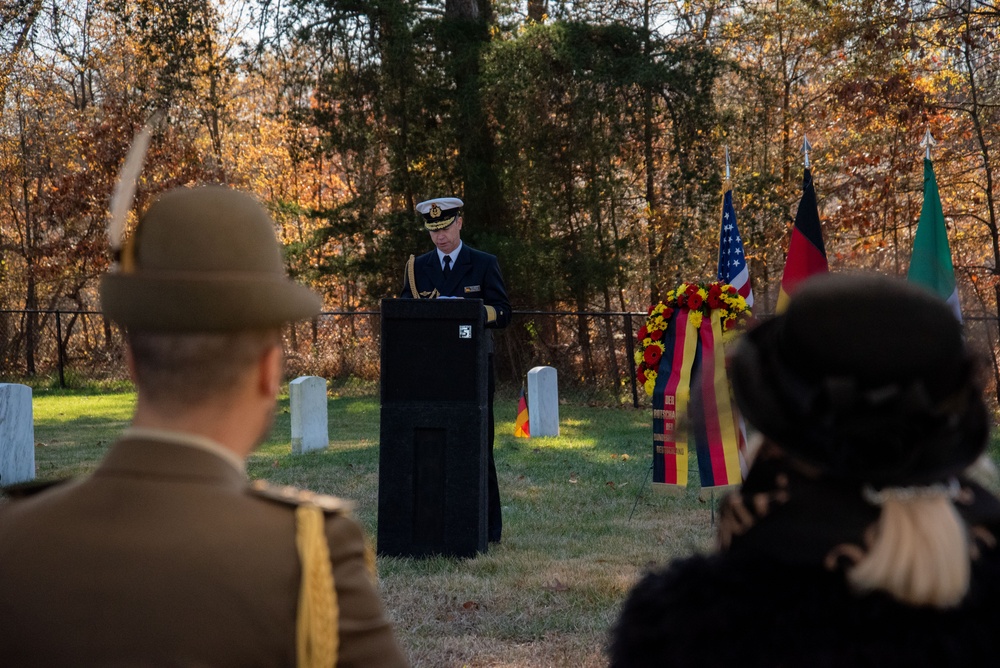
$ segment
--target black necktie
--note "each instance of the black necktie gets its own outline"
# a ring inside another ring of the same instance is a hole
[[[443,259],[444,264],[443,273],[446,280],[450,276],[451,266],[451,257],[447,254]]]

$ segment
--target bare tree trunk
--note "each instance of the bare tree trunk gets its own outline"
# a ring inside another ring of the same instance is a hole
[[[9,79],[17,59],[26,42],[42,6],[42,0],[34,0],[30,6],[16,41],[12,49],[0,59],[0,109],[4,109]]]
[[[502,195],[496,160],[495,141],[483,100],[481,73],[481,56],[483,48],[490,38],[488,21],[492,13],[489,0],[447,0],[445,16],[452,22],[442,27],[446,36],[452,74],[455,82],[456,114],[455,121],[459,146],[459,165],[464,188],[467,219],[484,230],[497,230],[509,224],[506,202]]]
[[[658,280],[662,270],[662,259],[659,234],[662,228],[663,214],[656,190],[655,183],[654,127],[653,90],[647,85],[643,90],[644,156],[645,182],[645,198],[647,209],[647,250],[649,257],[649,300],[653,305],[662,299]],[[645,35],[643,46],[644,54],[649,59],[652,47],[650,35],[650,0],[645,0],[643,8],[643,27]]]
[[[548,4],[547,0],[528,0],[527,5],[527,16],[530,21],[538,22],[542,22],[547,14]]]
[[[986,183],[984,188],[987,207],[987,218],[986,222],[990,235],[993,258],[993,276],[1000,276],[1000,225],[998,225],[994,192],[991,157],[988,143],[984,135],[981,116],[981,106],[975,66],[972,59],[973,39],[962,39],[964,60],[967,68],[967,78],[970,94],[971,106],[968,110],[975,132],[976,142],[981,156]],[[1000,401],[1000,370],[994,358],[994,376],[997,400]],[[998,319],[1000,319],[1000,281],[994,285],[995,308]],[[970,14],[968,8],[964,8],[965,35],[971,35]]]
[[[480,13],[479,6],[476,0],[446,0],[445,7],[445,17],[473,21],[478,20]]]

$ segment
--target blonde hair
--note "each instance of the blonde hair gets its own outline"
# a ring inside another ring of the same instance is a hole
[[[958,606],[968,590],[970,578],[970,541],[965,525],[955,509],[948,489],[943,486],[929,488],[898,488],[890,488],[878,493],[881,512],[869,550],[847,574],[848,581],[859,591],[880,590],[909,605],[945,608]]]

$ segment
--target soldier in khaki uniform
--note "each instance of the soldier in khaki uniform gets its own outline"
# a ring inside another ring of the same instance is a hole
[[[127,328],[129,366],[139,393],[133,422],[93,474],[24,498],[0,503],[0,661],[6,666],[406,666],[406,662],[380,606],[362,530],[341,499],[247,481],[245,458],[269,431],[284,367],[278,332],[283,323],[317,314],[319,296],[286,278],[270,216],[250,197],[221,186],[171,190],[150,207],[124,248],[120,269],[104,277],[100,291],[105,314]]]

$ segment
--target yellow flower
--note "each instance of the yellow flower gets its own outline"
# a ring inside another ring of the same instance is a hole
[[[654,370],[650,369],[646,371],[646,377],[647,381],[651,380],[655,382],[656,379],[658,375],[658,372]]]
[[[636,364],[641,364],[643,361],[643,354],[642,350],[637,350],[634,355],[634,359]]]
[[[722,333],[722,341],[724,346],[727,346],[734,341],[740,337],[742,333],[739,329],[734,328],[725,330]]]
[[[701,311],[691,311],[688,316],[688,320],[695,329],[698,329],[701,325],[703,317]]]
[[[652,396],[654,391],[655,384],[655,380],[649,379],[647,374],[647,379],[644,385],[644,389],[648,396]]]
[[[661,352],[665,352],[665,344],[661,341],[657,341],[655,342],[651,342],[650,345],[654,346],[659,348]]]

